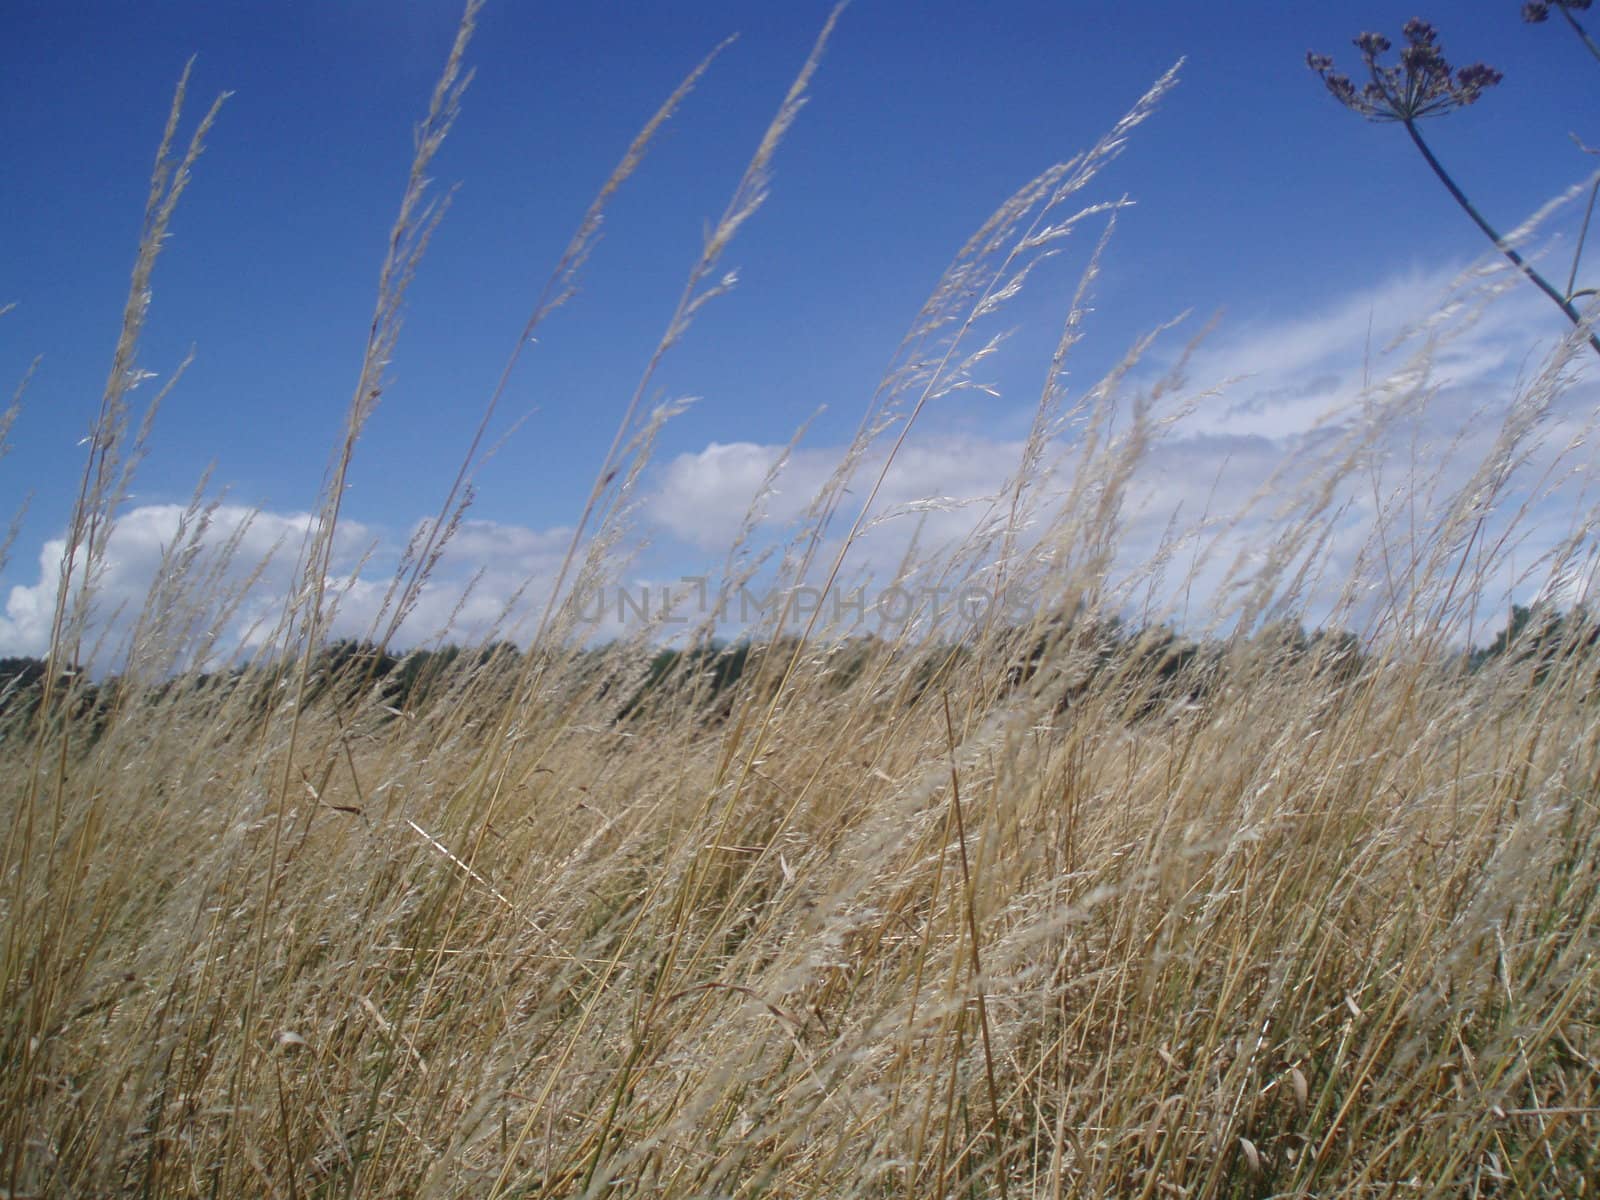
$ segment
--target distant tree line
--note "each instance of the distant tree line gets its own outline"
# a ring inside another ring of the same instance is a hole
[[[1033,687],[1055,695],[1063,711],[1094,690],[1120,686],[1127,694],[1130,718],[1149,715],[1167,704],[1201,701],[1220,678],[1229,645],[1218,640],[1196,641],[1163,627],[1137,628],[1114,618],[1061,618],[1032,635],[1012,657],[1000,683],[1004,692]],[[368,642],[341,638],[315,655],[307,679],[306,702],[367,699],[395,713],[416,713],[443,696],[449,688],[489,666],[511,673],[524,657],[513,643],[502,641],[472,648],[451,645],[396,654]],[[737,691],[772,654],[785,660],[795,647],[788,641],[762,646],[741,642],[659,649],[634,677],[601,677],[596,694],[614,696],[618,721],[639,720],[688,703],[705,719],[720,720],[729,715]],[[1506,660],[1544,677],[1561,661],[1593,654],[1600,643],[1600,627],[1588,610],[1515,605],[1506,624],[1491,641],[1461,654],[1461,666],[1474,673]],[[1251,648],[1285,667],[1302,665],[1333,682],[1352,680],[1367,667],[1368,657],[1358,638],[1345,631],[1308,631],[1291,621],[1264,627],[1250,639]],[[271,668],[182,675],[142,692],[147,701],[170,699],[181,691],[254,689],[261,713],[283,699],[282,684],[293,677],[294,663]],[[51,667],[43,659],[15,656],[0,658],[0,737],[12,735],[35,714]],[[95,683],[72,671],[61,671],[54,690],[76,726],[94,732],[125,698],[126,686],[118,676]],[[971,651],[962,645],[931,649],[915,673],[911,696],[933,685]],[[870,642],[841,649],[829,667],[840,688],[855,678],[869,657]],[[579,664],[602,662],[610,647],[599,647],[580,656]]]
[[[306,703],[337,696],[350,699],[369,694],[383,705],[402,711],[413,711],[437,697],[453,681],[492,662],[508,665],[521,660],[521,651],[511,642],[496,642],[473,648],[450,645],[396,655],[368,642],[342,638],[328,644],[313,658],[307,678]],[[144,699],[155,702],[206,689],[230,693],[239,688],[254,689],[256,704],[264,713],[281,693],[280,683],[292,677],[297,664],[283,663],[274,667],[185,674],[141,690]],[[0,657],[0,731],[9,731],[35,715],[51,670],[48,661],[32,657]],[[70,698],[70,715],[75,723],[97,725],[128,695],[127,681],[116,675],[100,681],[87,680],[75,671],[59,671],[54,678],[56,695]]]
[[[1547,607],[1513,605],[1507,624],[1489,644],[1472,651],[1469,657],[1472,669],[1479,669],[1508,654],[1518,663],[1527,664],[1541,679],[1561,660],[1591,655],[1600,641],[1600,628],[1593,614],[1583,607],[1562,611]]]

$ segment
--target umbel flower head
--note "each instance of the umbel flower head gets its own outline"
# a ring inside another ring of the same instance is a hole
[[[1552,7],[1568,11],[1584,11],[1590,9],[1592,0],[1531,0],[1522,7],[1522,16],[1526,23],[1544,23],[1548,18]]]
[[[1398,65],[1381,64],[1378,59],[1392,47],[1390,41],[1381,34],[1364,32],[1354,40],[1371,79],[1359,88],[1349,77],[1335,72],[1332,58],[1312,51],[1307,56],[1307,65],[1321,76],[1330,93],[1349,109],[1372,121],[1409,123],[1422,118],[1440,115],[1476,102],[1484,90],[1501,82],[1502,73],[1481,62],[1453,71],[1437,45],[1437,29],[1430,23],[1414,17],[1402,29],[1407,45],[1400,51]]]

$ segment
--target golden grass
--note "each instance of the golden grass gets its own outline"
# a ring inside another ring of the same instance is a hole
[[[341,682],[318,677],[339,477],[379,385],[364,372],[297,598],[249,673],[169,686],[169,669],[233,601],[176,551],[107,710],[87,714],[84,678],[50,675],[32,708],[12,708],[4,731],[0,1090],[0,1195],[847,1196],[1587,1195],[1600,1168],[1596,830],[1600,735],[1589,625],[1571,622],[1567,653],[1535,653],[1529,640],[1471,671],[1453,648],[1496,566],[1480,539],[1567,377],[1572,341],[1517,397],[1482,470],[1401,541],[1375,527],[1368,565],[1403,543],[1405,567],[1380,609],[1359,609],[1361,654],[1331,638],[1300,649],[1282,634],[1321,567],[1339,490],[1417,387],[1324,450],[1304,488],[1277,487],[1281,516],[1203,649],[1107,633],[1165,561],[1112,585],[1121,497],[1168,417],[1161,392],[1122,400],[1136,353],[1102,386],[1071,402],[1053,368],[1016,481],[980,534],[939,561],[944,582],[993,581],[1043,598],[1030,620],[981,622],[961,643],[913,636],[857,640],[825,619],[771,621],[738,683],[712,701],[705,676],[676,677],[628,711],[652,652],[648,629],[595,653],[576,639],[574,607],[553,601],[527,654],[462,669],[404,711],[358,667]],[[1172,82],[1165,78],[1100,146],[1019,192],[960,254],[921,317],[837,475],[780,555],[779,582],[840,581],[871,512],[843,488],[859,467],[891,461],[924,404],[964,380],[975,329],[1080,218],[1063,212]],[[63,584],[55,662],[78,654],[128,446],[116,375],[71,544],[85,557]],[[598,527],[568,558],[578,581],[613,578],[626,513],[660,419],[629,413],[587,506]],[[707,298],[720,250],[760,203],[767,167],[816,62],[813,53],[694,273],[638,390]],[[423,137],[381,292],[369,367],[388,357],[405,282],[426,239]],[[432,109],[440,137],[458,98],[471,8]],[[1066,498],[1046,503],[1034,484],[1069,429]],[[396,610],[412,601],[436,549],[432,541],[396,574]],[[756,570],[757,551],[739,546],[718,583],[731,593]],[[535,320],[589,253],[581,230]],[[161,184],[140,268],[147,277],[164,221]],[[602,204],[638,163],[639,143],[602,193]]]

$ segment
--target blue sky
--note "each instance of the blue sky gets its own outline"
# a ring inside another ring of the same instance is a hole
[[[707,311],[658,376],[652,398],[696,398],[665,431],[643,519],[656,535],[655,570],[685,568],[723,532],[733,493],[821,405],[805,444],[819,463],[848,439],[899,338],[958,246],[1011,191],[1051,163],[1089,146],[1180,56],[1183,80],[1089,198],[1132,197],[1095,293],[1095,311],[1073,375],[1090,382],[1141,332],[1187,309],[1225,315],[1206,367],[1268,380],[1193,437],[1283,441],[1306,431],[1274,372],[1301,380],[1320,354],[1345,351],[1338,379],[1361,367],[1363,312],[1383,329],[1412,317],[1487,247],[1434,182],[1399,129],[1369,125],[1337,107],[1303,65],[1310,47],[1356,65],[1349,38],[1365,27],[1397,34],[1412,8],[1383,1],[1314,5],[1250,2],[1116,4],[859,0],[845,12],[800,119],[778,156],[773,196],[729,252],[741,283]],[[63,529],[124,302],[150,165],[175,79],[193,54],[190,122],[217,91],[231,91],[157,269],[142,365],[164,377],[193,345],[197,361],[163,408],[131,505],[159,542],[162,506],[184,502],[208,462],[232,502],[287,520],[311,507],[355,379],[387,232],[409,164],[412,132],[448,49],[460,6],[433,2],[9,4],[0,45],[0,305],[0,377],[8,387],[41,355],[0,474],[0,512],[34,499],[0,583],[0,652],[36,651],[50,540]],[[638,128],[693,65],[726,35],[738,33],[613,207],[577,300],[549,323],[512,383],[504,413],[529,419],[484,470],[473,515],[486,547],[539,571],[571,522],[698,249],[828,12],[826,3],[491,3],[468,56],[476,75],[434,175],[459,191],[412,290],[407,326],[382,405],[360,444],[346,510],[354,528],[393,549],[438,503],[535,296],[596,189]],[[1600,71],[1560,25],[1523,26],[1514,0],[1456,0],[1433,15],[1453,62],[1491,61],[1507,79],[1478,106],[1429,125],[1438,151],[1493,220],[1508,228],[1583,175],[1590,164],[1571,143],[1600,99]],[[1007,316],[1018,332],[993,377],[1001,394],[930,413],[925,479],[906,479],[906,494],[950,491],[946,474],[1022,438],[1077,268],[1040,278]],[[1479,345],[1485,381],[1564,333],[1560,315],[1520,296]]]

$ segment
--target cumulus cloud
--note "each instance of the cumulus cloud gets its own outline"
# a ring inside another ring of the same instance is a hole
[[[762,496],[763,483],[782,456],[784,447],[743,442],[728,444],[713,442],[700,452],[680,454],[667,465],[661,485],[651,504],[651,517],[673,535],[699,548],[712,551],[727,546],[738,533],[748,511]],[[816,455],[808,455],[791,464],[779,489],[765,497],[767,520],[790,520],[804,512],[807,485],[820,485],[826,476],[814,478]]]
[[[97,667],[121,663],[135,637],[147,647],[163,638],[180,641],[170,660],[177,666],[221,660],[268,644],[300,582],[299,557],[316,520],[310,513],[281,513],[220,504],[201,515],[171,504],[136,506],[120,515],[91,581],[91,614],[83,645]],[[472,642],[512,623],[546,595],[565,552],[570,529],[543,530],[476,520],[463,522],[420,591],[394,642],[400,647],[443,637]],[[370,637],[392,599],[394,574],[405,546],[422,526],[414,524],[403,540],[358,521],[344,521],[335,536],[328,589],[332,637]],[[59,536],[46,541],[37,555],[35,578],[8,587],[0,621],[0,653],[39,656],[48,650],[66,544]]]
[[[759,526],[784,526],[802,518],[844,460],[846,447],[834,446],[797,450],[765,494],[761,489],[785,450],[777,445],[711,443],[704,451],[679,455],[668,464],[648,507],[651,519],[683,541],[710,552],[727,548],[759,500]],[[1019,464],[1023,444],[971,435],[944,435],[908,443],[890,467],[873,510],[873,516],[915,515],[929,537],[940,541],[965,535],[979,518],[978,509],[998,493]],[[850,496],[863,496],[884,465],[885,451],[881,448],[864,456],[852,476]],[[875,528],[872,533],[890,549],[901,543]]]
[[[221,603],[225,593],[245,584],[252,570],[260,572],[255,595],[242,597],[233,625],[241,640],[262,620],[270,620],[267,594],[285,595],[296,555],[312,524],[308,513],[259,513],[239,506],[219,505],[204,519],[177,504],[138,506],[124,513],[117,523],[91,579],[94,619],[86,632],[88,645],[122,643],[141,621],[163,566],[174,567],[181,540],[191,543],[187,566],[195,579],[205,574],[219,584],[211,599]],[[0,645],[7,653],[40,655],[48,649],[67,546],[65,536],[48,539],[37,554],[35,581],[9,587],[0,621]],[[354,523],[341,533],[340,548],[347,551],[365,532]],[[83,573],[80,561],[75,577],[81,584]]]
[[[491,636],[527,636],[527,623],[545,603],[568,547],[572,530],[566,527],[541,529],[487,520],[467,520],[458,527],[401,625],[396,644],[406,646],[437,640],[472,642]],[[389,591],[392,573],[385,570],[363,574],[342,598],[339,619],[348,636],[366,636]],[[413,540],[422,528],[419,524],[410,531]]]

